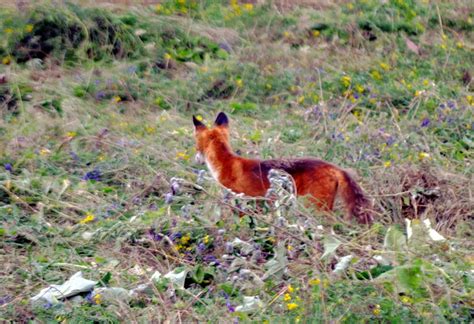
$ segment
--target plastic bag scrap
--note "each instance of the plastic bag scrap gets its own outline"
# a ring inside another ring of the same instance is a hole
[[[237,312],[250,312],[258,310],[263,307],[263,303],[258,296],[244,296],[243,299],[243,304],[236,307],[235,310]]]
[[[45,301],[51,304],[56,304],[59,302],[58,300],[74,296],[80,293],[91,291],[98,282],[84,279],[81,270],[72,276],[65,282],[61,285],[52,285],[40,291],[40,293],[30,299],[34,302],[41,300]]]

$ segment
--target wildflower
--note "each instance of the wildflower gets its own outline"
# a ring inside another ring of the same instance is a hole
[[[237,78],[235,82],[237,86],[238,88],[239,86],[239,88],[243,86],[243,80],[239,78],[238,79]]]
[[[372,311],[372,312],[375,316],[379,316],[381,312],[381,308],[380,305],[377,304]]]
[[[305,98],[305,96],[300,96],[297,100],[298,104],[302,104],[304,102]]]
[[[82,180],[86,180],[101,181],[101,172],[97,169],[93,169],[95,170],[86,173],[82,179]]]
[[[253,10],[253,8],[254,8],[252,3],[247,3],[243,4],[244,11],[245,10],[249,12]]]
[[[203,239],[203,243],[206,244],[210,243],[209,242],[209,235],[206,235]]]
[[[387,162],[383,162],[385,163],[383,164],[385,168],[389,168],[391,165],[391,161],[385,161]]]
[[[166,60],[170,60],[172,57],[169,53],[165,53],[164,55],[164,59]]]
[[[13,169],[12,164],[10,163],[6,163],[5,165],[4,163],[5,170],[11,173],[12,173]]]
[[[412,299],[408,296],[401,296],[400,299],[403,304],[407,304],[407,305],[412,303]]]
[[[313,37],[319,37],[320,35],[320,31],[318,30],[313,30],[312,33]]]
[[[358,93],[362,94],[364,91],[365,90],[364,87],[359,84],[358,83],[355,87],[355,89]]]
[[[430,119],[427,117],[423,119],[421,125],[419,126],[424,127],[425,127],[429,126],[430,122]]]
[[[424,152],[420,152],[418,155],[419,160],[423,160],[430,157],[430,155],[429,154]]]
[[[78,223],[82,224],[86,224],[92,222],[95,218],[95,216],[91,213],[87,213],[85,217]]]
[[[2,58],[2,64],[7,65],[9,65],[11,63],[11,59],[10,56],[5,56],[7,57]]]
[[[351,77],[349,76],[343,76],[341,79],[342,84],[347,88],[350,86],[351,82]]]
[[[414,94],[416,96],[414,97],[418,97],[425,91],[416,90]]]
[[[186,155],[186,152],[179,152],[176,154],[176,158],[181,159],[186,161],[190,159],[190,157],[187,153]]]
[[[10,34],[13,33],[14,30],[11,28],[5,28],[4,31],[6,34]]]
[[[288,285],[287,288],[287,290],[289,293],[293,293],[294,291],[294,287],[293,289],[292,285]]]
[[[190,234],[188,232],[186,235],[180,238],[180,242],[184,245],[187,245],[189,242],[191,238]]]
[[[378,81],[382,79],[382,77],[379,71],[375,70],[374,69],[371,73],[370,71],[370,74],[373,79]]]
[[[51,153],[51,151],[50,150],[46,148],[42,148],[39,152],[39,153],[41,156],[45,156]]]
[[[459,41],[456,43],[457,48],[462,49],[464,46],[463,42]]]
[[[113,101],[117,103],[121,101],[122,100],[120,96],[114,96],[113,99]]]
[[[423,79],[423,84],[424,86],[428,86],[429,84],[429,80],[425,79],[424,81]]]
[[[298,304],[294,303],[289,303],[287,304],[287,308],[289,311],[296,310],[294,309],[298,308]]]
[[[71,139],[77,136],[77,133],[73,131],[69,131],[71,132],[67,132],[66,136],[69,138],[71,138]]]
[[[288,244],[287,249],[288,251],[292,251],[293,250],[293,246],[289,245]],[[290,286],[289,285],[289,287],[290,287]]]
[[[316,278],[315,279],[311,279],[309,282],[309,285],[314,286],[319,285],[321,283],[320,279]]]
[[[31,24],[27,24],[25,27],[25,31],[28,33],[32,32],[34,25]]]
[[[287,294],[284,294],[284,301],[290,301],[291,299],[291,295],[289,293],[285,293]]]
[[[469,105],[474,105],[474,96],[470,95],[468,95],[467,94],[466,99]]]
[[[161,4],[157,4],[155,7],[155,11],[158,13],[160,13],[162,10],[162,5]]]
[[[101,294],[98,294],[94,295],[93,299],[95,304],[99,305],[100,303],[101,305],[102,300],[102,296]]]
[[[378,65],[385,71],[389,71],[391,68],[389,64],[382,62]]]
[[[291,33],[287,31],[285,31],[284,30],[283,35],[285,38],[289,38],[291,35]]]

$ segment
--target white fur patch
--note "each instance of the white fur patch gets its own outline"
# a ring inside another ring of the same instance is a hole
[[[216,169],[213,168],[210,162],[206,159],[205,161],[208,168],[213,178],[217,181],[219,181],[219,176],[220,176]]]

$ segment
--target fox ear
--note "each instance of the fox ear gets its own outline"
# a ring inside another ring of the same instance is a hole
[[[199,120],[193,115],[193,123],[195,127],[195,129],[199,129],[206,128],[206,126]]]
[[[222,112],[220,112],[216,118],[215,123],[216,126],[222,126],[227,127],[229,123],[229,122],[228,118],[226,114]]]

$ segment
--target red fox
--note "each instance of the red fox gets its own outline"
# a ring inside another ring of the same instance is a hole
[[[348,217],[356,217],[359,222],[367,224],[371,223],[373,219],[370,212],[371,204],[359,185],[347,172],[336,166],[321,160],[310,158],[261,160],[244,158],[234,154],[229,143],[229,120],[225,113],[220,111],[212,128],[208,128],[193,115],[197,153],[196,160],[201,163],[206,163],[212,175],[219,183],[237,193],[242,193],[249,196],[264,197],[270,185],[268,178],[268,174],[271,169],[277,169],[285,171],[293,177],[296,188],[296,194],[300,196],[308,195],[311,202],[320,210],[331,211],[337,194],[340,193],[346,205]]]

